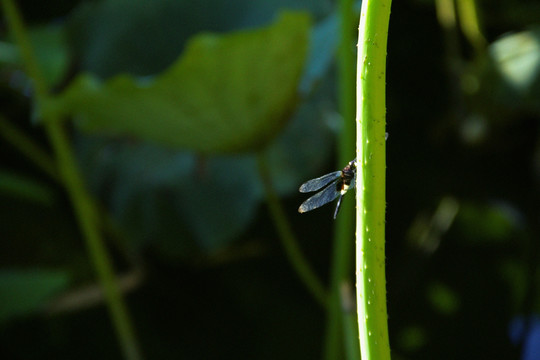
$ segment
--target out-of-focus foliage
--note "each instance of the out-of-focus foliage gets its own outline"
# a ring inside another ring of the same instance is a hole
[[[513,108],[517,107],[540,113],[540,108],[537,96],[540,90],[540,28],[536,27],[530,30],[517,33],[507,34],[490,45],[489,51],[496,70],[503,81],[504,86],[500,93],[500,101]]]
[[[501,74],[513,88],[520,92],[529,92],[533,83],[537,82],[537,78],[540,65],[540,56],[539,29],[507,35],[491,44],[491,54],[494,59]]]
[[[66,29],[64,24],[52,23],[33,27],[29,30],[30,40],[42,70],[46,82],[51,86],[57,86],[65,77],[69,69],[69,51],[67,47],[67,40],[65,35]],[[31,80],[27,78],[23,72],[18,72],[22,66],[22,60],[19,52],[15,44],[4,42],[0,44],[0,62],[5,72],[9,69],[14,72],[10,74],[9,83],[11,87],[20,89],[24,94],[30,94],[32,85]]]
[[[0,194],[37,203],[43,205],[51,205],[55,196],[52,190],[45,185],[41,184],[30,178],[11,173],[0,171]]]
[[[154,75],[168,68],[179,56],[193,37],[202,33],[223,33],[257,28],[274,21],[279,12],[286,9],[308,11],[316,18],[326,17],[331,9],[331,5],[327,1],[293,0],[239,0],[232,2],[226,2],[219,0],[182,1],[172,0],[145,0],[134,2],[127,0],[81,3],[70,15],[68,21],[70,43],[82,69],[103,78],[108,78],[119,73],[129,73],[135,75]]]
[[[430,301],[432,306],[434,310],[441,314],[449,316],[456,314],[459,310],[460,300],[457,294],[449,288],[443,284],[437,283],[429,285],[427,292],[427,296]]]
[[[26,316],[37,313],[43,310],[43,305],[52,300],[54,295],[58,295],[61,291],[66,289],[69,282],[69,275],[64,271],[40,270],[6,270],[0,271],[0,312],[0,322],[4,322],[18,316]]]
[[[256,158],[259,154],[268,160],[272,183],[283,201],[289,220],[317,274],[328,274],[332,207],[301,215],[295,211],[302,199],[294,196],[301,182],[344,166],[331,164],[333,137],[342,127],[336,108],[334,59],[340,34],[335,2],[323,0],[200,0],[115,0],[76,3],[49,1],[47,12],[21,1],[35,51],[53,92],[49,106],[39,110],[31,100],[31,80],[23,75],[19,55],[6,33],[0,45],[0,89],[3,115],[49,152],[40,123],[29,124],[30,114],[55,110],[66,115],[82,173],[106,220],[103,229],[119,274],[136,268],[146,275],[127,298],[147,358],[254,359],[308,359],[321,358],[325,316],[298,282],[278,247],[274,226],[267,213]],[[535,314],[539,313],[540,203],[540,55],[539,8],[536,1],[475,1],[484,46],[465,37],[459,7],[471,1],[395,1],[392,5],[387,71],[388,113],[387,249],[388,299],[392,353],[398,358],[430,359],[526,358],[538,341]],[[85,300],[72,304],[73,313],[41,317],[43,308],[69,287],[74,300],[84,297],[74,286],[96,281],[62,185],[38,172],[34,165],[2,139],[0,146],[0,264],[0,319],[3,332],[0,348],[7,359],[119,358],[118,347],[103,306],[84,309]],[[435,6],[455,3],[456,27],[440,26]],[[103,301],[99,292],[91,295],[96,303]]]
[[[108,192],[104,196],[112,211],[131,235],[129,239],[137,247],[150,245],[169,255],[185,257],[198,250],[215,251],[234,239],[248,225],[263,197],[254,156],[249,154],[197,160],[192,153],[179,152],[150,143],[143,144],[91,136],[80,138],[79,148],[92,188],[98,193]],[[194,144],[194,151],[211,142],[211,133],[227,141],[233,140],[226,131],[236,133],[235,138],[244,133],[243,142],[255,144],[259,150],[264,141],[263,137],[246,134],[246,126],[265,125],[256,120],[262,116],[245,114],[246,108],[233,99],[241,87],[249,95],[256,89],[264,89],[263,93],[272,94],[267,82],[252,76],[241,76],[222,85],[233,89],[216,95],[213,103],[211,94],[202,93],[200,98],[209,103],[198,107],[203,112],[212,111],[216,114],[209,119],[215,126],[183,113],[186,106],[180,99],[190,98],[192,91],[172,99],[165,91],[165,101],[171,101],[169,107],[161,108],[162,100],[156,101],[157,96],[150,96],[146,101],[170,119],[173,129],[158,126],[163,116],[140,116],[142,123],[158,136],[169,138],[178,143],[184,139]],[[325,118],[331,116],[328,100],[324,98],[331,89],[325,86],[317,90],[309,101],[301,105],[287,127],[266,149],[275,186],[279,193],[288,194],[297,189],[299,183],[309,176],[310,171],[328,156],[329,136]],[[317,53],[312,53],[308,63],[309,75],[304,75],[300,92],[307,92],[326,70]],[[262,38],[253,38],[263,47],[247,60],[256,67],[260,56],[265,57],[268,42]],[[282,61],[274,62],[276,72],[268,68],[263,72],[277,79],[282,78],[283,61],[296,61],[287,55]],[[199,129],[199,140],[193,131],[177,131],[182,119]],[[289,77],[296,90],[284,99],[296,103],[299,79],[293,75]],[[323,37],[325,32],[335,35],[336,26],[335,22],[333,26],[316,27],[316,36]],[[131,106],[140,106],[136,99],[129,97],[124,100],[124,109],[131,114]],[[286,117],[279,118],[262,115],[270,126],[279,126]],[[282,27],[277,32],[285,30],[289,43],[297,46],[308,39],[294,41],[291,31]],[[207,77],[208,83],[224,80],[213,66],[213,73]],[[110,120],[126,126],[125,116],[113,116]],[[119,105],[97,90],[95,94],[105,102]],[[260,100],[276,108],[270,99],[264,97]],[[229,111],[219,111],[219,102]],[[168,85],[175,90],[179,86],[173,82]],[[238,47],[247,43],[237,38]],[[87,97],[83,96],[80,101],[85,107]],[[225,211],[215,204],[227,204]],[[281,93],[283,82],[274,90]],[[230,111],[237,111],[245,113],[236,116]],[[146,137],[151,133],[142,131],[141,136]],[[325,46],[332,46],[332,42],[324,41]],[[270,136],[271,132],[264,130],[264,136]],[[298,27],[302,23],[291,18]],[[174,107],[181,113],[174,116]],[[174,76],[172,80],[182,83]],[[244,85],[239,86],[239,78]],[[97,110],[101,106],[91,106]],[[152,170],[157,164],[160,168]]]
[[[92,75],[80,76],[53,105],[75,118],[76,125],[83,130],[104,134],[130,136],[155,142],[161,145],[205,154],[257,150],[267,145],[281,128],[295,107],[298,91],[298,84],[305,62],[308,43],[309,20],[305,14],[284,14],[274,25],[260,30],[243,32],[227,35],[200,35],[190,41],[182,55],[171,67],[155,78],[136,79],[122,74],[102,84]]]

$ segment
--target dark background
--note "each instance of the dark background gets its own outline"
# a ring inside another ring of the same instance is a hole
[[[539,309],[538,242],[540,227],[539,179],[540,55],[540,6],[537,1],[487,0],[476,2],[484,42],[476,43],[466,36],[462,21],[447,30],[438,21],[435,2],[426,0],[400,0],[392,3],[387,66],[387,287],[390,341],[394,359],[534,359],[522,344],[534,348]],[[266,207],[253,152],[214,154],[202,157],[191,151],[171,148],[136,137],[87,133],[67,122],[79,162],[90,190],[117,223],[121,241],[105,236],[118,273],[130,284],[126,298],[144,354],[150,359],[321,359],[327,316],[298,279],[281,248],[273,221]],[[122,356],[103,300],[86,301],[84,296],[98,285],[65,190],[37,169],[26,157],[3,140],[0,144],[0,308],[0,351],[5,359],[114,359]],[[90,2],[58,1],[18,2],[30,30],[52,25],[65,35],[54,88],[58,94],[81,72],[91,72],[104,80],[122,72],[144,77],[161,73],[181,55],[187,40],[203,31],[224,33],[269,25],[281,8],[310,12],[315,27],[336,14],[337,4],[332,1],[182,1],[162,0],[134,5],[130,1]],[[301,98],[275,140],[272,175],[288,220],[315,272],[328,283],[333,230],[332,205],[300,216],[296,210],[305,197],[295,191],[303,181],[343,167],[333,161],[340,120],[337,111],[335,60],[317,72],[308,94]],[[18,81],[20,62],[4,60],[0,70],[2,115],[50,152],[43,128],[30,120],[33,108],[25,80]],[[59,50],[55,36],[40,43],[46,53],[56,54]],[[493,48],[510,34],[525,36],[510,38],[502,59]],[[74,306],[57,303],[66,294],[76,295]],[[329,44],[337,43],[340,33],[329,31]],[[13,176],[29,188],[12,187]],[[222,215],[233,212],[245,214],[232,220]],[[3,21],[3,41],[10,41]],[[222,225],[222,231],[205,231]]]

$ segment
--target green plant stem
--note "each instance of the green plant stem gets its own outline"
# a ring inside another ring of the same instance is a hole
[[[43,115],[46,131],[53,147],[60,176],[69,195],[81,230],[104,292],[107,303],[125,358],[131,360],[142,359],[128,313],[115,278],[112,265],[97,226],[98,218],[92,200],[85,187],[81,176],[77,169],[75,158],[66,134],[60,122],[60,118],[54,112],[45,112]],[[49,95],[47,87],[34,54],[20,15],[12,0],[2,0],[3,9],[8,25],[19,47],[27,71],[33,82],[38,109],[42,109]]]
[[[53,180],[59,183],[64,183],[58,172],[55,161],[49,155],[49,154],[27,135],[12,124],[4,117],[0,114],[0,137],[3,138],[16,149],[32,161],[36,166]],[[113,239],[117,248],[132,265],[137,266],[138,261],[132,253],[128,249],[124,234],[114,221],[109,213],[104,209],[94,202],[93,207],[95,212],[99,214],[99,225],[103,230],[107,234]]]
[[[357,158],[359,163],[357,177],[357,244],[356,257],[358,320],[362,360],[381,360],[390,359],[387,319],[385,267],[385,177],[386,163],[385,118],[386,112],[385,103],[386,53],[391,0],[364,0],[361,8],[358,47],[357,72]]]
[[[3,138],[17,150],[27,157],[41,170],[53,180],[62,184],[62,180],[58,172],[55,161],[51,158],[47,152],[23,132],[8,121],[4,116],[0,115],[0,137]],[[115,244],[120,252],[122,252],[126,259],[136,266],[137,261],[127,248],[125,237],[122,231],[113,220],[111,215],[97,204],[94,203],[93,207],[99,215],[99,224],[102,229],[115,240]]]
[[[477,8],[476,0],[457,0],[457,7],[459,15],[461,28],[464,34],[478,54],[482,54],[487,46],[487,42],[482,33]]]
[[[86,240],[87,246],[102,285],[109,310],[111,314],[126,359],[142,359],[140,353],[129,316],[114,274],[111,262],[97,226],[97,218],[91,201],[75,165],[75,160],[64,130],[57,121],[50,121],[48,128],[48,133],[55,151],[64,183],[70,196],[81,230]]]
[[[346,330],[347,312],[343,310],[340,294],[340,290],[344,283],[348,282],[352,272],[352,265],[353,257],[350,250],[353,248],[354,232],[353,202],[345,199],[335,225],[334,237],[330,275],[330,293],[325,344],[325,360],[342,359],[342,351],[345,344],[345,357],[350,360],[358,359],[357,343],[351,349],[351,342],[343,340],[344,330]],[[341,0],[339,4],[340,8],[340,44],[338,56],[339,92],[338,96],[340,112],[343,120],[343,127],[338,140],[338,162],[342,167],[353,158],[355,138],[355,54],[354,37],[355,31],[353,5],[353,0]]]
[[[260,153],[257,157],[258,166],[264,189],[269,210],[278,232],[279,238],[287,256],[298,276],[315,299],[318,302],[324,307],[326,307],[328,298],[327,294],[321,282],[304,257],[296,239],[287,220],[277,195],[274,190],[267,164],[264,154]]]
[[[53,179],[55,180],[59,180],[58,172],[56,168],[56,165],[51,157],[45,151],[29,138],[25,134],[10,123],[4,116],[0,115],[0,136],[2,137],[15,148],[27,157],[40,169]]]

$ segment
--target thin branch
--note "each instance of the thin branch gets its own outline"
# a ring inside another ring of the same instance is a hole
[[[279,236],[280,241],[291,264],[298,276],[316,300],[324,307],[327,305],[327,294],[324,287],[304,256],[292,231],[272,184],[266,160],[262,153],[257,156],[259,171],[264,187],[268,207]]]

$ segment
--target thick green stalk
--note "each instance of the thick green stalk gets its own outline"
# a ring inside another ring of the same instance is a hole
[[[285,214],[273,187],[270,176],[266,160],[263,153],[257,155],[258,168],[264,188],[267,204],[274,223],[278,232],[278,235],[289,261],[300,279],[316,300],[325,308],[328,302],[328,297],[323,285],[303,255],[301,250],[288,222]]]
[[[71,200],[81,231],[86,241],[88,249],[102,285],[107,303],[125,358],[131,360],[142,359],[130,319],[115,278],[112,265],[98,228],[98,218],[91,198],[86,189],[82,178],[76,166],[76,161],[65,131],[56,113],[44,111],[43,116],[46,131],[53,147],[60,176]],[[34,54],[20,15],[12,0],[3,0],[2,3],[5,16],[10,29],[19,47],[28,74],[33,80],[36,100],[38,104],[38,109],[43,110],[41,106],[45,103],[48,96],[48,89]]]
[[[345,199],[338,217],[335,223],[335,227],[330,277],[330,296],[325,344],[325,360],[342,359],[342,348],[345,344],[345,357],[350,360],[358,359],[356,349],[351,349],[351,342],[344,340],[344,335],[348,333],[347,320],[347,311],[342,308],[340,290],[345,283],[349,282],[351,274],[353,257],[350,250],[352,249],[354,236],[353,231],[354,226],[353,205],[352,199]],[[354,26],[353,0],[341,0],[339,4],[340,8],[340,44],[338,56],[339,92],[338,96],[340,112],[343,120],[343,127],[338,140],[338,163],[341,167],[348,163],[353,158],[355,135],[355,67]],[[357,343],[352,346],[357,347]]]
[[[364,0],[361,9],[358,45],[357,76],[357,157],[358,161],[357,188],[357,226],[356,230],[357,240],[357,287],[358,319],[362,359],[367,360],[373,359],[382,360],[390,359],[387,319],[385,267],[385,171],[386,167],[385,120],[386,111],[385,106],[386,54],[391,0]]]

